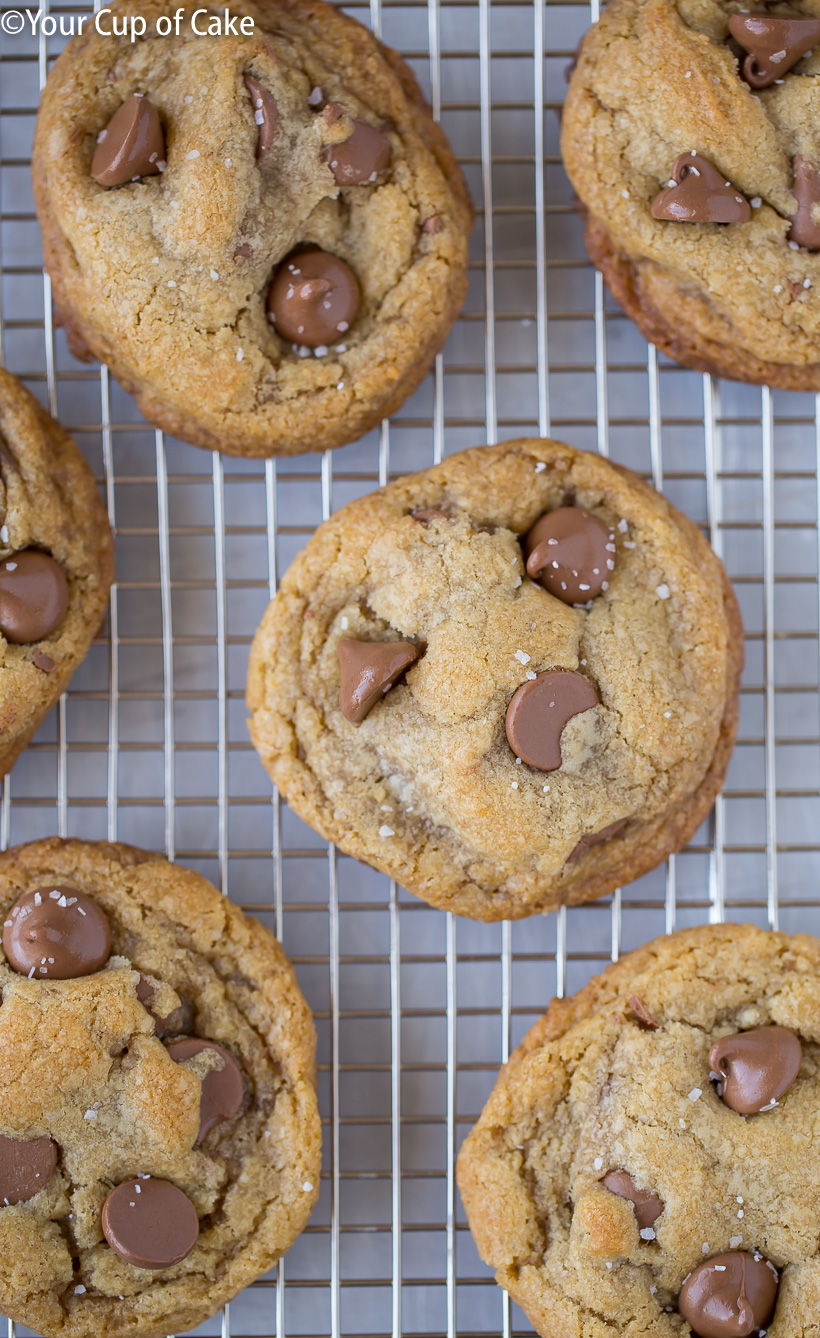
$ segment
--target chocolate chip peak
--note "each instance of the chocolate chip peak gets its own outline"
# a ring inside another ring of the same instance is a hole
[[[323,158],[330,168],[337,183],[343,186],[350,186],[374,181],[379,173],[388,167],[391,157],[391,148],[389,140],[381,131],[361,120],[355,120],[351,134],[346,140],[328,147],[323,151]]]
[[[779,1026],[766,1026],[724,1037],[716,1042],[710,1050],[709,1063],[712,1071],[720,1076],[717,1090],[725,1105],[742,1114],[753,1114],[768,1110],[778,1103],[797,1077],[802,1061],[802,1046],[796,1034],[790,1030]]]
[[[407,641],[366,642],[344,637],[337,645],[341,671],[340,696],[340,708],[346,719],[356,724],[360,723],[377,703],[420,656],[419,648]]]
[[[274,148],[278,132],[280,118],[277,104],[273,95],[254,75],[246,74],[244,80],[245,85],[250,95],[256,124],[258,128],[258,136],[256,158],[260,161],[267,157]]]
[[[50,635],[63,621],[69,604],[69,587],[63,568],[52,556],[38,549],[30,548],[14,554],[0,563],[0,631],[10,644],[33,644]]]
[[[798,208],[793,217],[789,238],[800,246],[813,251],[820,250],[820,224],[815,219],[815,212],[819,212],[816,207],[820,205],[820,169],[800,155],[796,155],[793,161],[793,179],[792,192],[797,200]]]
[[[729,29],[732,36],[748,54],[742,65],[742,77],[753,89],[761,89],[769,86],[791,69],[820,39],[820,19],[791,15],[733,14],[729,19]]]
[[[24,1140],[0,1136],[0,1205],[9,1206],[26,1201],[38,1193],[47,1185],[57,1165],[57,1144],[47,1136]]]
[[[774,1267],[760,1255],[739,1251],[717,1255],[701,1264],[683,1281],[677,1309],[699,1338],[749,1338],[767,1325],[774,1311],[779,1279]]]
[[[584,834],[578,841],[568,857],[568,862],[573,861],[578,858],[589,849],[597,845],[602,844],[622,831],[628,824],[629,819],[623,818],[616,821],[595,833]]]
[[[71,979],[91,974],[99,970],[109,958],[111,949],[110,927],[107,917],[97,902],[85,894],[72,888],[49,885],[22,895],[10,909],[5,918],[2,939],[3,949],[10,965],[19,973],[33,979]]]
[[[100,186],[113,187],[128,183],[136,178],[159,174],[164,166],[165,154],[165,135],[158,111],[146,97],[135,94],[118,109],[99,138],[91,167],[91,176]]]
[[[195,1246],[199,1233],[199,1222],[194,1204],[182,1190],[168,1181],[148,1177],[124,1181],[108,1195],[102,1210],[102,1229],[109,1246],[124,1260],[136,1267],[155,1270],[168,1268],[184,1259]]]
[[[633,1205],[635,1217],[640,1230],[653,1228],[656,1221],[664,1211],[664,1202],[654,1191],[639,1188],[630,1173],[624,1170],[615,1170],[608,1173],[602,1180],[604,1187],[614,1194],[630,1201]]]
[[[316,247],[310,247],[293,251],[279,266],[275,273],[268,297],[268,315],[278,334],[296,344],[316,348],[337,342],[347,331],[357,316],[361,298],[359,284],[353,272],[343,260]]]
[[[568,506],[548,512],[539,519],[524,539],[528,574],[550,592],[567,604],[584,603],[607,589],[614,566],[615,546],[612,533],[599,518],[580,508]]]
[[[244,1082],[241,1069],[231,1054],[223,1047],[214,1042],[191,1037],[183,1037],[169,1043],[167,1047],[170,1057],[177,1063],[182,1063],[206,1052],[211,1052],[220,1061],[217,1067],[211,1069],[201,1078],[200,1115],[200,1127],[196,1142],[201,1143],[213,1127],[221,1123],[234,1120],[242,1107],[244,1096]]]
[[[670,183],[652,200],[651,213],[655,219],[695,223],[720,223],[725,224],[745,222],[751,218],[751,207],[745,198],[710,161],[693,151],[679,155],[674,164]]]
[[[599,700],[594,688],[583,675],[570,671],[551,671],[542,673],[522,684],[513,696],[506,713],[506,733],[511,748],[523,761],[540,770],[549,771],[561,767],[561,735],[566,724],[574,716],[596,706]]]

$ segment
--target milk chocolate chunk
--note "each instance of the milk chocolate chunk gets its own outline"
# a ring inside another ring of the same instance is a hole
[[[586,834],[581,837],[567,859],[571,861],[578,858],[590,848],[603,843],[610,838],[616,835],[628,825],[628,818],[622,818],[595,833]]]
[[[192,1037],[184,1037],[167,1044],[168,1053],[175,1062],[182,1063],[206,1051],[210,1051],[218,1055],[222,1061],[221,1067],[208,1070],[201,1082],[200,1111],[200,1127],[196,1142],[200,1144],[211,1130],[218,1124],[235,1119],[241,1109],[244,1097],[244,1083],[240,1067],[231,1054],[223,1047],[217,1043]]]
[[[267,157],[274,148],[278,132],[280,118],[277,104],[273,95],[254,75],[246,74],[244,80],[245,85],[250,95],[256,123],[259,128],[256,156],[259,161]]]
[[[558,508],[542,516],[524,539],[528,575],[566,604],[584,603],[608,588],[609,579],[614,568],[615,545],[611,531],[599,518],[580,508],[568,506]]]
[[[814,219],[813,208],[820,205],[820,169],[800,155],[796,155],[793,161],[793,179],[792,192],[798,201],[798,208],[793,217],[789,238],[800,246],[813,251],[820,250],[820,224]]]
[[[341,671],[340,708],[346,719],[356,724],[361,723],[371,710],[419,657],[420,649],[412,643],[404,641],[378,642],[366,642],[344,637],[337,645]]]
[[[355,319],[360,305],[360,289],[355,275],[346,263],[339,258],[316,247],[295,250],[281,263],[276,272],[268,295],[268,313],[277,333],[296,344],[316,348],[334,343],[348,330]]]
[[[570,671],[547,671],[524,683],[518,688],[509,705],[506,717],[506,733],[511,748],[523,761],[540,770],[549,771],[561,767],[561,737],[564,727],[572,717],[597,705],[599,700],[593,687],[583,675]]]
[[[136,178],[157,175],[162,169],[159,164],[165,161],[165,135],[158,111],[146,97],[135,94],[118,109],[101,135],[91,164],[91,176],[100,186],[113,187],[128,183]]]
[[[678,1303],[679,1312],[699,1338],[747,1338],[766,1327],[774,1312],[779,1278],[772,1265],[760,1256],[743,1251],[719,1254],[701,1264],[683,1282]]]
[[[389,165],[391,157],[391,147],[388,139],[382,132],[363,121],[358,120],[353,123],[353,132],[345,141],[324,148],[323,157],[330,168],[337,183],[343,186],[350,186],[372,181]]]
[[[746,199],[710,161],[695,152],[680,154],[673,165],[671,183],[657,194],[651,205],[651,214],[655,219],[695,223],[718,223],[725,224],[745,222],[751,218],[751,207]]]
[[[111,951],[111,938],[108,918],[95,900],[74,888],[47,886],[23,894],[14,904],[5,917],[2,939],[3,949],[10,964],[16,972],[37,979],[71,979],[95,973],[107,962]]]
[[[741,1114],[754,1114],[768,1109],[779,1102],[797,1077],[802,1061],[802,1046],[796,1034],[790,1030],[779,1026],[764,1026],[722,1038],[711,1047],[708,1061],[713,1072],[719,1074],[718,1093],[726,1105]]]
[[[10,644],[30,644],[43,640],[63,622],[69,603],[69,587],[63,568],[52,556],[38,549],[30,548],[13,555],[0,563],[0,631]]]
[[[183,1191],[169,1181],[149,1177],[124,1181],[108,1194],[102,1212],[102,1229],[109,1246],[126,1262],[138,1268],[157,1270],[171,1267],[185,1258],[195,1246],[199,1233],[199,1222],[194,1204]]]
[[[820,19],[791,15],[734,14],[729,17],[729,32],[748,55],[742,64],[742,76],[753,89],[761,89],[769,86],[791,69],[820,39]]]
[[[664,1202],[654,1191],[641,1189],[636,1184],[632,1176],[626,1170],[615,1170],[608,1173],[603,1179],[603,1186],[614,1194],[632,1202],[635,1216],[639,1229],[644,1230],[654,1227],[656,1221],[664,1211]]]
[[[54,1172],[57,1162],[57,1144],[47,1136],[26,1140],[21,1140],[0,1135],[0,1205],[9,1206],[29,1200],[46,1186]]]

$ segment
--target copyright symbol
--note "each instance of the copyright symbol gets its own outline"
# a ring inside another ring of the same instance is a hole
[[[0,28],[2,32],[8,35],[15,35],[20,33],[23,29],[25,22],[25,17],[20,11],[5,11],[0,17]]]

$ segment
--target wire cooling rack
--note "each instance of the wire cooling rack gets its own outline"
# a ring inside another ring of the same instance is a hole
[[[574,991],[613,957],[666,930],[724,918],[820,931],[820,722],[818,684],[820,416],[815,398],[716,382],[659,358],[611,302],[587,261],[557,147],[565,67],[596,10],[586,4],[472,0],[374,0],[349,9],[410,59],[462,162],[478,207],[468,303],[433,374],[389,424],[335,453],[267,463],[221,459],[155,432],[105,371],[75,363],[53,323],[31,195],[29,157],[38,93],[61,38],[0,37],[0,357],[75,434],[97,473],[117,535],[117,580],[107,625],[65,696],[2,787],[0,838],[5,845],[52,834],[118,839],[157,849],[204,874],[278,933],[293,960],[318,1026],[324,1153],[321,1200],[310,1225],[279,1267],[196,1333],[224,1338],[527,1334],[533,1330],[478,1260],[454,1186],[454,1156],[492,1085],[498,1067],[554,994]],[[278,578],[318,523],[346,501],[459,448],[521,435],[549,433],[637,468],[706,529],[735,582],[748,631],[739,738],[723,797],[686,852],[606,901],[514,925],[487,926],[454,919],[408,896],[381,875],[332,850],[276,800],[247,737],[243,696],[249,643]],[[88,8],[45,4],[57,19]]]

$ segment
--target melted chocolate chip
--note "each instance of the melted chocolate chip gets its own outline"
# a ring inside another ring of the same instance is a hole
[[[244,82],[250,95],[256,124],[259,128],[256,156],[258,161],[262,161],[272,152],[276,142],[280,119],[278,108],[273,94],[253,75],[245,74]]]
[[[14,554],[0,563],[0,630],[10,644],[31,644],[42,640],[49,635],[62,623],[68,607],[69,597],[68,583],[63,568],[55,559],[41,550],[30,548]]]
[[[568,862],[578,858],[590,848],[603,843],[623,830],[628,825],[628,818],[622,818],[595,833],[583,835],[571,852],[568,858]]]
[[[651,214],[655,219],[694,223],[718,223],[725,224],[745,222],[751,218],[751,207],[745,198],[709,160],[694,152],[678,155],[672,170],[672,180],[669,186],[660,191],[651,203]]]
[[[615,1170],[608,1173],[602,1180],[604,1187],[614,1194],[631,1202],[639,1229],[650,1229],[663,1212],[665,1206],[663,1200],[653,1191],[639,1188],[630,1174],[624,1170]]]
[[[761,1256],[742,1251],[719,1254],[699,1265],[683,1283],[678,1302],[679,1312],[689,1324],[697,1338],[747,1338],[766,1326],[774,1311],[779,1278],[772,1266]]]
[[[599,518],[580,508],[560,507],[542,516],[524,539],[528,575],[566,604],[584,603],[607,589],[614,566],[615,545],[611,531]]]
[[[775,1105],[791,1086],[798,1074],[802,1060],[802,1046],[794,1032],[780,1026],[766,1026],[722,1038],[712,1046],[709,1056],[711,1070],[721,1076],[717,1089],[725,1105],[742,1114],[756,1114]]]
[[[371,710],[419,657],[421,652],[417,646],[407,641],[366,642],[344,637],[337,645],[341,672],[340,695],[340,708],[346,719],[356,724],[361,723]]]
[[[562,762],[560,742],[564,727],[572,717],[597,705],[599,700],[593,687],[583,675],[570,671],[548,671],[522,684],[513,696],[506,714],[506,733],[511,748],[523,761],[540,770],[547,771],[559,768]]]
[[[147,976],[140,973],[136,988],[137,997],[155,1022],[154,1032],[160,1039],[178,1033],[182,1030],[186,1011],[184,1006],[173,1009],[171,1013],[165,1016],[158,1014],[151,1005],[157,993],[155,983]]]
[[[108,919],[97,902],[85,894],[69,887],[48,886],[23,894],[6,914],[2,938],[3,949],[10,965],[18,973],[37,979],[71,979],[91,974],[99,970],[110,957],[111,939]]]
[[[150,1177],[124,1181],[108,1195],[102,1210],[102,1229],[109,1246],[124,1260],[136,1267],[155,1270],[171,1267],[186,1257],[195,1246],[199,1233],[199,1222],[194,1204],[181,1189],[167,1181]]]
[[[314,247],[294,251],[280,265],[275,273],[268,297],[268,313],[277,333],[296,344],[312,347],[329,346],[349,329],[358,312],[361,298],[358,281],[350,268],[338,257]]]
[[[116,111],[100,138],[91,164],[91,176],[100,186],[113,187],[128,183],[136,178],[157,175],[162,170],[159,165],[165,158],[165,137],[158,111],[148,99],[135,94]]]
[[[450,512],[438,509],[426,509],[420,508],[412,511],[411,516],[413,520],[425,524],[438,519],[450,521],[454,520],[455,516]]]
[[[201,1143],[213,1127],[221,1123],[235,1119],[241,1109],[244,1098],[244,1083],[241,1070],[235,1059],[224,1047],[213,1042],[191,1037],[184,1037],[169,1043],[167,1047],[170,1056],[176,1063],[183,1063],[206,1051],[214,1052],[222,1059],[222,1067],[208,1070],[201,1082],[200,1111],[200,1127],[196,1142]]]
[[[643,1001],[637,996],[630,996],[628,1003],[631,1011],[641,1029],[652,1031],[658,1029],[659,1025],[657,1021],[653,1018]]]
[[[388,139],[382,132],[363,121],[358,120],[353,123],[352,133],[345,141],[324,148],[323,158],[330,168],[337,183],[344,187],[373,181],[379,173],[388,167],[391,157],[391,147]]]
[[[32,656],[32,661],[36,667],[45,673],[50,673],[55,669],[56,663],[50,656],[37,649]]]
[[[57,1162],[57,1144],[50,1138],[44,1136],[25,1141],[0,1135],[0,1205],[9,1206],[29,1200],[46,1186],[54,1172]]]
[[[729,17],[729,29],[732,36],[748,55],[742,65],[742,77],[752,88],[761,89],[769,86],[791,69],[820,39],[820,19],[791,15],[734,14]]]
[[[426,234],[437,234],[443,230],[444,224],[440,215],[436,214],[429,217],[422,225],[422,232]]]
[[[794,174],[792,192],[798,201],[798,208],[793,217],[789,238],[800,246],[813,251],[820,250],[820,224],[815,220],[813,211],[820,203],[820,169],[800,155],[796,155],[793,161]]]

